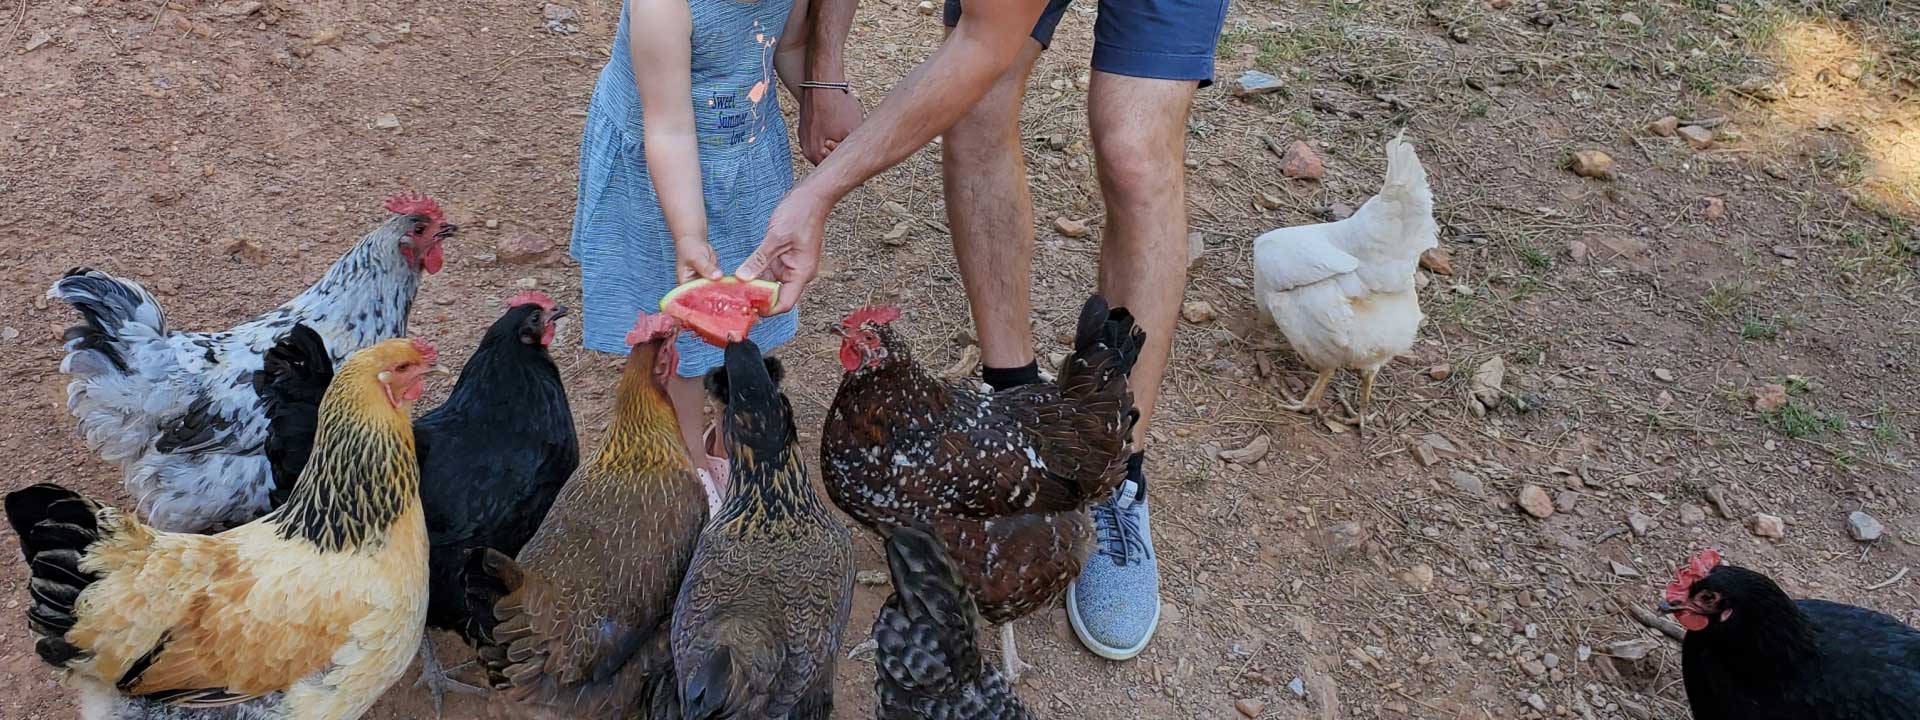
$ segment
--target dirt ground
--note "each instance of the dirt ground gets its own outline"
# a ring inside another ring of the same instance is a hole
[[[1043,716],[1101,718],[1683,718],[1677,646],[1633,619],[1689,553],[1708,544],[1779,579],[1793,594],[1844,600],[1920,621],[1920,490],[1915,489],[1920,367],[1920,12],[1912,3],[1504,0],[1239,0],[1220,45],[1220,84],[1201,92],[1190,127],[1192,219],[1205,244],[1186,294],[1218,317],[1181,327],[1151,457],[1166,619],[1150,650],[1131,663],[1101,661],[1078,647],[1058,609],[1018,623],[1024,657],[1038,667],[1020,691]],[[526,235],[564,245],[572,212],[578,128],[620,8],[615,0],[569,0],[581,32],[550,32],[539,1],[0,2],[0,457],[17,470],[6,487],[53,480],[124,503],[116,473],[87,451],[64,410],[57,333],[76,316],[39,298],[63,269],[85,263],[142,279],[183,329],[221,329],[296,294],[380,217],[379,200],[398,188],[433,192],[466,231],[447,245],[446,271],[425,281],[413,326],[458,364],[518,281],[578,302],[578,274],[562,259],[511,266],[495,259],[495,244]],[[1251,242],[1259,233],[1360,205],[1379,185],[1384,139],[1405,126],[1432,174],[1449,267],[1426,276],[1422,341],[1382,374],[1375,425],[1364,436],[1277,408],[1310,377],[1250,300]],[[902,302],[923,360],[940,368],[960,357],[967,317],[945,232],[936,151],[929,149],[855,193],[830,222],[829,268],[805,308],[808,331],[786,348],[795,403],[808,424],[821,419],[835,384],[834,339],[817,328],[870,296]],[[1094,9],[1085,2],[1069,13],[1029,88],[1028,157],[1037,197],[1036,328],[1046,355],[1092,283],[1102,217],[1082,111]],[[30,650],[21,565],[0,562],[0,709],[15,718],[71,717],[69,696]],[[868,0],[857,17],[850,68],[869,105],[940,37],[911,0]],[[557,344],[587,445],[603,430],[613,373],[572,337]],[[843,662],[837,718],[870,716],[872,666]],[[1325,158],[1324,181],[1286,180],[1274,149],[1299,138]],[[371,714],[412,719],[430,714],[409,676]],[[1495,357],[1506,365],[1504,390],[1483,413],[1469,378]],[[861,641],[886,588],[859,586],[847,645]],[[1715,135],[1705,149],[1646,129],[1667,114]],[[1576,177],[1566,166],[1581,149],[1610,154],[1613,179]],[[1240,99],[1232,81],[1249,68],[1278,76],[1279,92]],[[1540,486],[1559,510],[1541,521],[1514,507],[1523,486]],[[1877,543],[1849,538],[1848,513],[1867,512],[1887,527]],[[1784,538],[1757,538],[1746,523],[1757,512],[1785,519]],[[1248,466],[1217,459],[1261,437],[1271,449]],[[859,568],[885,570],[876,542],[857,534]],[[448,717],[487,716],[481,700],[458,697]],[[1057,217],[1089,223],[1085,238],[1055,233]],[[1771,384],[1788,391],[1783,407],[1755,409]]]

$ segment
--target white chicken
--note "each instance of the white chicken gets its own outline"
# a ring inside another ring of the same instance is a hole
[[[1424,316],[1416,295],[1415,275],[1421,253],[1437,245],[1437,224],[1433,217],[1432,195],[1423,166],[1402,132],[1387,143],[1388,169],[1383,189],[1349,218],[1334,222],[1275,229],[1255,240],[1253,261],[1257,305],[1268,312],[1297,354],[1319,374],[1305,398],[1287,408],[1295,413],[1317,407],[1336,371],[1345,367],[1361,373],[1359,412],[1343,421],[1364,425],[1375,376],[1382,366],[1411,347]]]

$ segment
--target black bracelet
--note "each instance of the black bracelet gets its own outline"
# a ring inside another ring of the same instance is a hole
[[[836,90],[850,94],[851,89],[849,83],[845,82],[836,82],[814,81],[800,81],[799,87],[805,89],[813,89]]]

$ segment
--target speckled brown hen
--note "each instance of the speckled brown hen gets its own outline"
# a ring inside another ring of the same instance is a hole
[[[470,555],[464,575],[471,615],[479,627],[479,655],[496,687],[529,714],[600,718],[679,718],[668,635],[674,601],[707,515],[706,495],[682,447],[677,423],[663,384],[677,366],[673,342],[678,330],[670,317],[643,313],[627,339],[633,348],[618,384],[612,422],[599,450],[565,485],[539,529],[514,560],[491,548]]]
[[[822,432],[822,465],[827,492],[843,511],[884,538],[901,526],[928,526],[946,543],[986,619],[1001,624],[1007,671],[1016,676],[1020,668],[1009,623],[1052,602],[1079,574],[1094,541],[1087,505],[1111,494],[1124,477],[1136,412],[1127,378],[1145,337],[1125,308],[1111,308],[1096,295],[1085,302],[1076,325],[1074,352],[1067,357],[1057,382],[990,393],[970,384],[941,382],[913,361],[907,344],[890,329],[901,313],[891,306],[856,309],[841,322],[844,376]]]
[[[732,464],[727,497],[703,533],[674,611],[672,643],[684,720],[824,720],[832,715],[834,673],[842,635],[850,613],[853,576],[850,533],[813,490],[800,455],[791,404],[779,389],[779,362],[764,358],[750,340],[731,344],[725,351],[725,364],[707,377],[708,390],[725,404],[722,426]]]

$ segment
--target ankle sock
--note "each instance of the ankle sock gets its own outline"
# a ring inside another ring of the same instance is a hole
[[[982,380],[996,392],[1040,382],[1037,360],[1021,366],[1009,368],[982,367]]]

